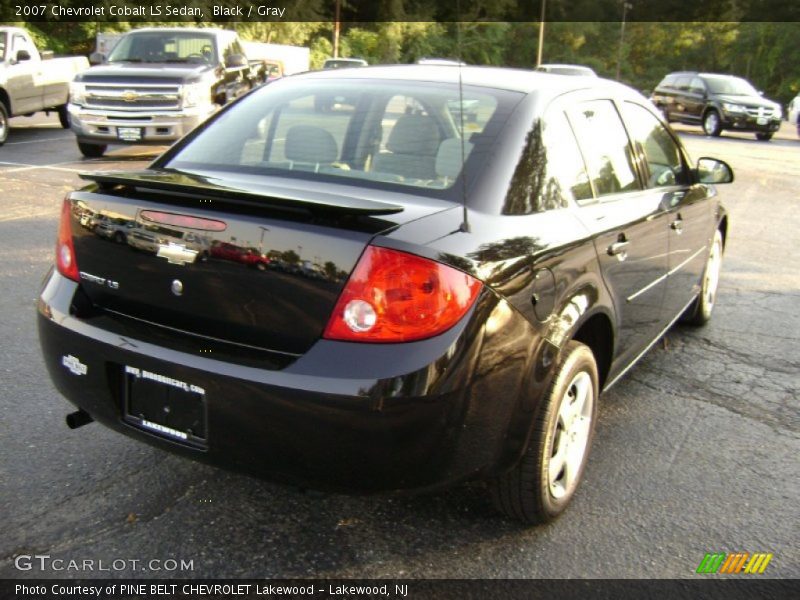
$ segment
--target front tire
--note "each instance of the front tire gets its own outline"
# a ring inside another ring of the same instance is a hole
[[[519,463],[508,472],[493,482],[491,491],[494,505],[506,515],[529,524],[545,523],[554,519],[566,509],[579,484],[588,456],[595,425],[599,392],[598,373],[595,359],[588,346],[571,340],[563,347],[561,359],[534,423],[531,438]]]
[[[9,127],[8,112],[6,107],[4,103],[0,100],[0,147],[7,141],[9,131]]]
[[[722,129],[722,123],[719,114],[716,110],[712,109],[705,114],[703,121],[703,130],[707,135],[716,137],[720,136]]]
[[[58,107],[58,115],[60,123],[63,129],[70,129],[71,124],[70,117],[67,105],[66,104]]]
[[[78,146],[80,151],[84,157],[91,158],[97,158],[102,157],[107,148],[107,145],[95,144],[91,144],[82,142],[78,142]]]
[[[701,326],[706,324],[710,320],[715,303],[721,269],[723,250],[722,233],[716,229],[704,272],[700,292],[695,302],[691,304],[685,315],[683,320],[690,325]]]
[[[754,135],[756,135],[756,139],[760,141],[767,141],[771,140],[773,136],[773,132],[759,132]]]

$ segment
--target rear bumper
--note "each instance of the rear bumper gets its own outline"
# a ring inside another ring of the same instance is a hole
[[[175,111],[132,112],[91,109],[69,103],[68,108],[70,116],[71,127],[81,142],[91,142],[103,144],[131,144],[154,145],[169,144],[181,138],[203,122],[216,111],[216,107],[211,106]],[[119,128],[141,128],[141,140],[129,141],[120,138]]]
[[[301,486],[365,493],[383,491],[432,489],[470,478],[495,474],[512,464],[522,451],[534,408],[528,379],[530,336],[520,335],[525,326],[513,321],[505,332],[487,332],[484,327],[473,328],[474,318],[433,340],[390,346],[320,341],[301,358],[281,370],[257,369],[167,348],[113,333],[69,314],[69,305],[78,285],[53,272],[46,283],[39,302],[38,328],[45,361],[55,386],[69,400],[105,426],[158,447],[211,464]],[[206,448],[197,448],[126,423],[123,407],[126,366],[203,388],[206,411]],[[498,301],[489,293],[482,298],[472,313],[497,310]]]

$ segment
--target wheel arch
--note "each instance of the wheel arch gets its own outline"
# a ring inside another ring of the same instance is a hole
[[[722,238],[723,250],[725,249],[727,244],[728,226],[728,219],[727,215],[723,215],[718,224],[717,229],[721,232]]]
[[[4,88],[0,87],[0,101],[5,107],[10,119],[12,115],[10,97]]]
[[[570,339],[587,345],[593,353],[597,365],[599,381],[599,389],[602,390],[604,386],[611,368],[614,348],[614,330],[611,319],[604,311],[596,311],[581,322]]]

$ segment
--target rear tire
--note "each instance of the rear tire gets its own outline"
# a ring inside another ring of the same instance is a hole
[[[754,135],[756,135],[756,139],[760,141],[767,141],[771,140],[773,136],[773,132],[759,132]]]
[[[722,129],[722,123],[719,114],[716,110],[712,109],[703,116],[703,130],[707,135],[716,137],[720,136]]]
[[[107,148],[107,145],[85,143],[83,142],[78,142],[78,146],[80,151],[83,155],[88,158],[97,158],[102,157]]]
[[[554,519],[566,509],[580,482],[590,449],[596,418],[599,389],[596,361],[589,347],[576,341],[570,341],[563,347],[561,360],[534,422],[532,434],[527,447],[519,463],[491,484],[492,499],[496,508],[508,516],[529,524],[545,523]]]
[[[720,275],[723,251],[722,233],[716,229],[703,275],[700,294],[687,310],[683,317],[683,321],[689,325],[698,326],[704,325],[710,320],[715,303]]]
[[[4,103],[0,100],[0,147],[7,141],[9,130],[8,111]]]
[[[58,107],[58,115],[60,123],[63,129],[70,129],[71,124],[69,112],[66,104]]]

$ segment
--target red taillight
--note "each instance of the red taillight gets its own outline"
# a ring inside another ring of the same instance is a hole
[[[72,237],[72,233],[71,222],[72,218],[71,209],[72,205],[69,199],[65,199],[62,206],[56,249],[56,265],[59,272],[66,277],[75,281],[79,281],[79,273],[77,265]]]
[[[482,285],[471,276],[458,270],[434,261],[399,251],[369,246],[359,260],[340,297],[324,333],[324,338],[349,341],[380,342],[402,342],[428,338],[446,331],[462,318],[474,303]]]

